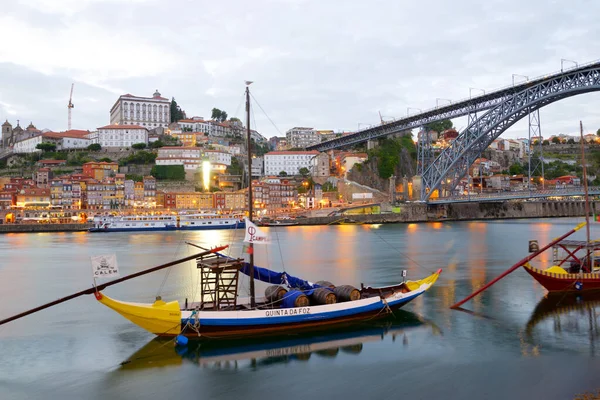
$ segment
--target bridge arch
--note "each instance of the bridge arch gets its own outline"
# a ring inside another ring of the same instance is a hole
[[[423,194],[423,200],[427,200],[436,189],[440,189],[443,181],[450,179],[453,189],[466,174],[468,168],[485,149],[498,137],[510,127],[530,113],[557,101],[570,97],[600,90],[600,67],[580,71],[537,84],[533,84],[529,87],[510,97],[500,104],[492,108],[464,129],[449,147],[443,150],[437,158],[427,167],[422,176]]]

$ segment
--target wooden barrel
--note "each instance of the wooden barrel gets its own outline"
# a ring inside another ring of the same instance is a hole
[[[331,282],[322,280],[323,281],[317,281],[315,284],[319,286],[324,287],[335,288],[335,284],[334,286]]]
[[[285,308],[306,307],[310,305],[309,298],[305,294],[300,291],[296,290],[291,290],[285,294],[283,298],[283,302],[282,306]]]
[[[346,353],[357,354],[361,352],[362,351],[363,345],[362,343],[358,343],[358,344],[346,346],[342,347],[341,350]]]
[[[283,286],[277,285],[270,285],[272,286],[268,286],[265,290],[265,296],[267,300],[267,302],[271,303],[275,303],[280,301],[287,292],[287,288],[286,290]]]
[[[334,348],[325,349],[317,351],[315,353],[323,357],[336,357],[339,352],[339,347],[332,347]]]
[[[311,296],[312,303],[317,304],[335,304],[337,301],[337,297],[333,291],[327,288],[319,288],[314,290]]]
[[[359,290],[354,287],[350,285],[341,285],[343,286],[338,286],[334,288],[334,293],[336,294],[338,301],[354,301],[360,299],[360,294]]]

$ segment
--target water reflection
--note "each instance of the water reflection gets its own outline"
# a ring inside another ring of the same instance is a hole
[[[554,295],[545,297],[538,303],[525,327],[521,338],[523,342],[534,355],[546,349],[550,350],[555,347],[562,347],[571,352],[584,352],[592,356],[596,355],[596,347],[600,332],[598,326],[600,303],[600,293],[586,293],[579,295]]]
[[[180,365],[184,363],[190,363],[205,368],[219,369],[260,368],[280,364],[286,364],[326,358],[335,358],[342,354],[351,355],[362,355],[366,343],[373,342],[388,341],[401,343],[402,348],[410,346],[409,334],[420,335],[442,335],[441,331],[434,323],[424,320],[415,314],[400,310],[394,315],[380,321],[365,323],[317,334],[290,335],[266,339],[218,342],[192,341],[186,346],[174,346],[174,341],[156,338],[122,362],[120,370],[133,370]]]

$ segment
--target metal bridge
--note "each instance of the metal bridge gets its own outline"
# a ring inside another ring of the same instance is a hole
[[[534,190],[514,191],[510,192],[506,191],[495,193],[477,193],[473,192],[466,195],[458,195],[432,199],[426,201],[430,204],[443,204],[452,203],[475,202],[493,202],[513,200],[556,198],[564,199],[565,198],[582,197],[585,195],[583,186],[571,187],[556,189]],[[600,196],[600,187],[588,187],[588,194],[591,196]]]
[[[450,193],[466,175],[469,167],[493,141],[517,121],[529,115],[530,121],[530,137],[532,132],[540,133],[539,109],[554,102],[573,96],[600,90],[600,60],[534,79],[489,93],[457,102],[443,107],[438,107],[406,118],[363,130],[359,132],[309,147],[309,149],[324,151],[349,146],[422,126],[435,121],[469,115],[468,125],[450,145],[434,158],[432,150],[427,148],[428,139],[419,138],[419,175],[421,175],[421,199],[427,201],[437,189],[441,189],[443,182]]]
[[[423,126],[429,123],[445,119],[450,119],[472,114],[490,109],[495,107],[519,93],[535,85],[559,78],[585,70],[600,68],[600,61],[595,61],[578,67],[535,78],[526,82],[516,84],[481,95],[455,102],[445,106],[436,107],[417,114],[360,130],[355,133],[307,147],[308,150],[326,151],[346,147],[416,128]]]

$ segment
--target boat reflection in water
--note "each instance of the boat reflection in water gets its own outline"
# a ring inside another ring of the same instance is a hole
[[[579,294],[567,294],[559,296],[547,296],[538,303],[525,327],[525,339],[535,350],[532,354],[543,353],[544,348],[552,347],[554,351],[561,348],[566,351],[586,353],[594,356],[596,352],[596,344],[600,335],[598,327],[598,318],[600,314],[600,292],[586,292]]]
[[[399,311],[390,317],[370,323],[366,322],[341,329],[325,331],[319,334],[302,334],[277,337],[266,339],[248,339],[241,341],[198,341],[190,340],[186,346],[175,346],[174,341],[161,338],[155,338],[121,364],[121,370],[132,370],[180,365],[189,362],[205,367],[220,368],[242,368],[246,366],[251,368],[298,361],[307,361],[314,355],[321,357],[336,357],[339,353],[358,354],[362,352],[364,343],[387,340],[402,341],[404,346],[408,345],[407,333],[423,330],[425,335],[429,329],[433,335],[442,335],[441,330],[431,322],[425,321],[415,314],[404,311]]]

